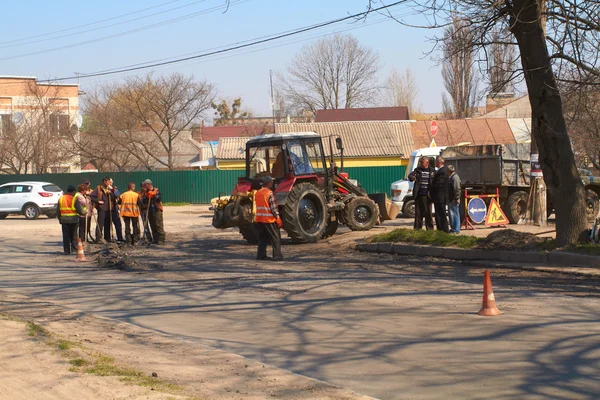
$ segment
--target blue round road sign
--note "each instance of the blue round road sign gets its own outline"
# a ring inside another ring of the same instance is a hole
[[[474,223],[483,223],[485,219],[487,212],[487,208],[485,202],[480,198],[474,198],[469,201],[468,206],[468,214],[471,219]]]

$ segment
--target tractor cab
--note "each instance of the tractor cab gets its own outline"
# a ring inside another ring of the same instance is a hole
[[[279,205],[284,205],[290,188],[299,181],[309,181],[325,190],[327,171],[327,167],[323,149],[321,137],[317,134],[312,132],[303,133],[262,135],[248,140],[245,151],[246,157],[246,173],[244,179],[239,179],[240,193],[249,189],[256,190],[260,189],[260,183],[264,176],[271,176],[274,181],[274,191]]]

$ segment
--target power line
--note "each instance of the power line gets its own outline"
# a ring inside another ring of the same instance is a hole
[[[292,36],[352,19],[358,19],[366,16],[371,13],[379,11],[393,7],[408,1],[409,0],[403,0],[359,13],[317,24],[306,27],[300,28],[263,39],[255,40],[251,42],[233,46],[222,49],[168,61],[152,63],[147,65],[116,69],[103,72],[99,72],[82,75],[78,77],[66,77],[43,81],[40,82],[55,82],[69,80],[79,78],[86,78],[109,75],[146,69],[166,65],[178,63],[196,59],[205,58],[213,55],[225,53],[240,49],[257,45]]]
[[[89,44],[119,37],[143,31],[157,27],[170,24],[192,18],[230,7],[247,2],[252,1],[253,0],[233,0],[228,4],[208,8],[194,13],[149,25],[123,32],[98,38],[57,47],[44,50],[0,58],[0,61],[4,61],[19,58],[37,55],[71,48]]]
[[[55,36],[47,38],[19,43],[0,46],[0,49],[5,48],[20,47],[26,45],[44,42],[73,36],[100,30],[137,21],[140,20],[163,14],[180,9],[189,7],[196,4],[201,3],[208,1],[209,0],[198,0],[191,3],[187,4],[150,14],[138,17],[131,19],[110,24],[90,29],[73,32],[68,34],[64,35]],[[18,55],[14,57],[21,57]]]
[[[221,60],[268,50],[315,39],[333,34],[347,32],[367,27],[389,21],[394,21],[388,16],[383,16],[380,18],[369,22],[365,22],[345,29],[339,29],[324,33],[320,33],[286,42],[256,49],[236,54],[231,54],[216,58],[210,58],[211,61]],[[145,65],[153,63],[157,63],[162,61],[186,57],[191,54],[197,54],[198,51],[195,52],[146,62],[128,65],[120,67],[104,70],[94,72],[96,73],[111,72],[119,69]],[[397,19],[418,14],[420,13],[415,11],[401,14],[393,15],[392,16]],[[231,44],[203,50],[205,52],[231,46]],[[249,42],[262,38],[256,38],[247,41],[235,43],[233,45]],[[192,65],[197,63],[189,63],[188,65]],[[271,35],[263,37],[270,37]],[[292,32],[293,30],[288,31]]]
[[[352,31],[387,22],[394,21],[388,16],[383,16],[383,17],[375,20],[350,27],[342,29],[339,29],[324,33],[320,33],[285,42],[251,50],[235,54],[230,54],[219,57],[209,58],[199,61],[193,61],[183,65],[194,65],[202,62],[206,62],[223,60],[245,55],[252,54],[259,52],[271,50],[293,44],[309,41],[318,38],[338,33],[342,33]],[[414,11],[401,14],[393,15],[396,19],[419,14],[419,12]],[[104,79],[100,80],[91,80],[95,83],[101,83],[110,81],[110,79]],[[96,72],[103,72],[112,71],[116,69],[108,69],[110,70],[98,71]],[[132,64],[135,65],[146,65],[147,63]],[[164,58],[163,60],[174,58],[174,57]],[[195,54],[196,52],[188,54]]]
[[[6,44],[29,40],[60,33],[66,32],[84,27],[91,26],[117,19],[123,18],[128,16],[133,15],[153,9],[177,2],[182,0],[172,0],[165,3],[160,4],[128,13],[93,22],[80,25],[69,28],[59,30],[36,35],[8,41],[0,42],[0,44]]]

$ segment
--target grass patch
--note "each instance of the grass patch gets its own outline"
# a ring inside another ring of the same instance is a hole
[[[165,206],[185,206],[190,205],[193,203],[181,202],[166,202],[162,204]]]
[[[580,244],[575,244],[568,247],[564,249],[564,251],[593,256],[600,256],[600,246],[596,244],[592,243],[578,243]]]
[[[183,390],[179,386],[151,376],[132,368],[118,366],[113,358],[100,353],[91,353],[89,359],[80,367],[86,367],[83,372],[94,375],[101,376],[113,376],[118,377],[121,381],[138,386],[150,387],[164,391],[174,391]]]
[[[50,336],[49,332],[40,326],[32,322],[27,322],[28,335],[31,337],[48,337]]]
[[[398,242],[419,244],[428,245],[432,245],[444,247],[474,248],[481,242],[480,238],[470,236],[452,235],[441,231],[433,230],[420,230],[402,229],[395,229],[389,232],[376,235],[370,237],[366,240],[371,243],[390,242]]]

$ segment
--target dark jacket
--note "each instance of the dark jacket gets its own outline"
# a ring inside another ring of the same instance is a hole
[[[410,181],[414,181],[413,191],[413,195],[415,198],[419,195],[419,191],[421,187],[422,176],[424,169],[417,167],[414,171],[409,174],[408,177]],[[428,189],[431,190],[432,183],[434,175],[434,170],[431,168],[429,168],[429,174]]]
[[[118,210],[117,201],[120,195],[119,191],[115,186],[112,191],[99,185],[91,194],[90,197],[91,202],[97,205],[98,210],[105,212],[109,212],[109,201],[110,203],[110,210]],[[99,204],[99,201],[103,201],[103,204]]]
[[[453,173],[449,178],[448,192],[449,194],[449,201],[461,200],[461,184],[460,177],[455,173]]]
[[[153,214],[157,212],[162,212],[163,210],[162,199],[162,195],[158,188],[152,188],[156,192],[155,196],[151,199],[147,197],[147,191],[145,190],[141,191],[142,206],[142,210],[147,210],[149,211],[149,214]],[[149,210],[148,210],[148,206],[150,206]]]
[[[449,199],[449,181],[448,170],[446,166],[441,166],[435,173],[432,184],[430,188],[430,197],[434,203],[448,203]]]

